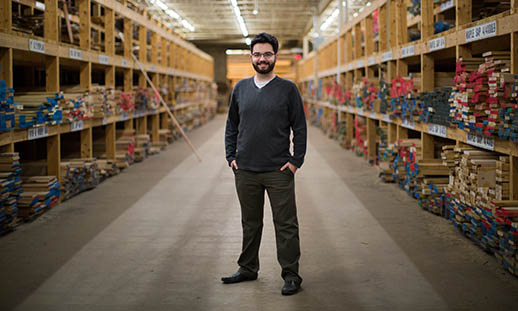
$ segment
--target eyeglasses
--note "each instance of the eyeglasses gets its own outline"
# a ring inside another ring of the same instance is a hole
[[[269,58],[273,57],[274,55],[274,53],[270,52],[261,53],[257,52],[252,53],[252,55],[254,58],[261,58],[261,56],[263,56],[268,59]]]

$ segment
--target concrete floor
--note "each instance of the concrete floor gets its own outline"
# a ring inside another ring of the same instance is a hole
[[[518,280],[505,272],[496,262],[461,235],[447,221],[419,209],[416,202],[394,185],[380,183],[376,175],[377,170],[322,135],[319,129],[310,126],[307,161],[296,177],[299,219],[301,232],[303,291],[292,297],[281,297],[280,268],[276,260],[273,227],[268,202],[265,214],[265,225],[261,253],[261,269],[258,281],[234,285],[221,285],[220,277],[234,272],[241,245],[240,213],[231,170],[225,165],[223,144],[224,116],[189,134],[203,157],[203,163],[197,162],[183,142],[174,143],[164,152],[132,167],[98,187],[58,206],[32,223],[24,225],[15,232],[0,239],[0,310],[269,310],[517,310]]]

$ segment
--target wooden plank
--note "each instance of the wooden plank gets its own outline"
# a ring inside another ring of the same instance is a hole
[[[80,67],[80,86],[81,90],[85,90],[86,91],[90,90],[91,86],[91,78],[92,76],[91,71],[92,65],[91,67],[91,62],[81,62]]]
[[[397,140],[397,124],[391,123],[389,123],[388,126],[388,143],[389,145],[394,144]]]
[[[169,61],[167,50],[168,52],[168,43],[167,39],[163,38],[161,38],[161,65],[165,67],[168,67],[168,59]]]
[[[124,92],[131,92],[133,88],[133,69],[124,69],[124,87],[123,85]]]
[[[398,0],[390,0],[389,13],[389,20],[390,22],[388,26],[389,28],[389,45],[391,48],[395,48],[398,44],[397,35],[397,6],[396,1]]]
[[[158,65],[158,46],[159,38],[157,34],[153,32],[152,31],[151,38],[151,63],[157,65]]]
[[[125,121],[124,122],[124,129],[127,130],[133,130],[134,128],[134,119],[129,119]]]
[[[10,32],[12,29],[12,1],[10,0],[1,0],[0,3],[0,27],[3,31]]]
[[[512,156],[509,158],[510,162],[510,199],[513,200],[518,200],[518,156]]]
[[[511,35],[511,72],[515,74],[518,74],[518,32],[512,32]]]
[[[408,137],[408,129],[399,125],[397,127],[397,140],[403,139],[407,139]]]
[[[434,34],[434,13],[433,8],[434,4],[432,0],[422,0],[421,3],[421,14],[422,18],[421,27],[421,35],[422,39],[427,39]]]
[[[58,33],[58,0],[45,0],[44,24],[44,38],[48,40],[56,42],[59,38]]]
[[[159,114],[155,114],[151,116],[151,120],[152,124],[151,123],[152,129],[152,142],[159,142],[160,140],[159,129],[160,131],[160,118]]]
[[[387,27],[387,12],[388,4],[384,4],[379,10],[378,16],[379,34],[379,51],[383,51],[387,50],[388,46]]]
[[[408,75],[408,64],[405,60],[399,59],[397,59],[396,62],[396,73],[397,77],[407,77]]]
[[[139,40],[139,49],[138,58],[141,63],[147,63],[147,29],[141,25],[139,27],[139,36],[138,34]]]
[[[138,82],[138,86],[142,88],[146,88],[147,86],[147,82],[145,77],[143,73],[142,72],[138,72],[138,77],[139,81]]]
[[[346,136],[347,142],[348,144],[352,142],[354,138],[354,114],[350,113],[346,113]]]
[[[354,28],[354,50],[355,52],[354,59],[358,59],[362,57],[363,56],[362,54],[361,37],[362,39],[361,25],[359,22]]]
[[[5,80],[8,88],[13,88],[13,49],[11,48],[0,48],[0,80]]]
[[[90,20],[91,12],[91,5],[90,0],[79,0],[79,7],[80,29],[80,47],[86,50],[90,50],[91,40],[91,18]]]
[[[115,55],[115,15],[113,10],[108,8],[105,8],[105,53],[109,56]]]
[[[132,20],[125,17],[124,22],[124,27],[123,31],[124,39],[123,45],[124,43],[124,50],[123,54],[125,58],[131,59],[133,57],[131,56],[132,50],[133,31]]]
[[[421,92],[429,92],[433,91],[434,87],[435,76],[434,67],[434,59],[432,55],[428,54],[421,54]]]
[[[14,143],[12,142],[5,145],[0,146],[0,153],[11,153],[15,152]]]
[[[353,46],[352,35],[352,31],[348,31],[346,34],[345,51],[345,57],[346,63],[351,62],[353,59]]]
[[[136,121],[136,127],[137,135],[147,134],[147,117],[143,117],[141,118],[137,118]]]
[[[106,125],[105,130],[106,151],[106,155],[107,159],[114,160],[116,156],[116,124],[114,123],[110,123]]]
[[[169,67],[174,68],[176,68],[176,47],[175,43],[171,42],[169,46]]]
[[[434,157],[434,137],[431,135],[425,132],[421,133],[421,148],[422,146],[421,157],[423,159],[433,159]]]
[[[80,134],[81,146],[81,157],[84,158],[92,158],[93,156],[93,142],[92,127],[88,127],[90,128],[83,129]]]
[[[463,25],[467,24],[472,22],[472,0],[456,0],[456,26],[457,30],[461,29]]]
[[[397,0],[396,5],[396,9],[397,39],[397,43],[398,45],[402,45],[408,42],[407,16],[407,4],[405,0]]]
[[[365,26],[365,35],[364,33],[365,41],[365,55],[367,56],[371,56],[374,52],[374,44],[373,23],[373,19],[372,15],[370,15],[364,20]]]
[[[113,66],[107,66],[105,70],[105,85],[108,87],[115,87],[115,75],[116,71],[115,66],[111,65]]]
[[[60,134],[47,137],[47,174],[50,176],[56,176],[60,181],[61,176],[61,172],[60,167],[61,161]]]
[[[60,91],[60,87],[59,70],[60,65],[59,57],[55,56],[46,56],[46,62],[45,67],[46,65],[45,71],[46,69],[46,91],[49,92],[58,92]]]
[[[348,72],[346,73],[345,82],[345,87],[347,90],[351,90],[353,86],[353,74],[352,72]]]
[[[160,129],[167,129],[169,128],[168,121],[169,123],[168,117],[169,119],[169,114],[168,116],[167,112],[164,112],[160,113]]]
[[[367,141],[368,159],[370,160],[374,160],[376,156],[376,143],[377,139],[376,120],[369,118],[367,118]]]

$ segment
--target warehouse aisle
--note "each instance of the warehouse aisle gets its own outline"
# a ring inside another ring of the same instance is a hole
[[[62,204],[33,223],[0,240],[0,300],[4,310],[177,310],[379,310],[513,309],[518,282],[502,270],[496,261],[461,236],[447,221],[419,209],[415,201],[394,185],[380,184],[376,176],[376,169],[328,139],[317,128],[309,127],[309,148],[306,163],[296,176],[302,249],[301,274],[304,278],[303,291],[292,297],[281,297],[280,268],[276,260],[271,212],[267,203],[261,258],[261,269],[258,281],[234,285],[222,285],[219,277],[236,272],[235,264],[241,245],[240,214],[231,171],[225,164],[223,141],[224,117],[219,115],[215,120],[189,134],[205,160],[198,164],[183,142],[173,144],[164,152],[103,183],[100,187]]]

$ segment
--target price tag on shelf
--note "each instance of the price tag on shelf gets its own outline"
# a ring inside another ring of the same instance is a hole
[[[83,60],[82,53],[82,51],[77,49],[71,48],[69,50],[69,57],[73,59],[82,60]]]
[[[29,50],[35,52],[41,53],[45,53],[45,42],[39,40],[29,39]]]
[[[109,63],[109,59],[108,56],[104,55],[99,55],[99,63],[107,65]]]
[[[107,119],[105,116],[102,121],[102,125],[106,125],[107,123]]]
[[[156,113],[157,115],[157,110],[155,109],[151,109],[149,112],[149,114],[155,115]]]
[[[440,10],[442,12],[451,8],[454,6],[455,2],[454,0],[451,0],[441,3]]]
[[[465,36],[466,42],[470,42],[479,40],[495,36],[497,35],[497,24],[496,20],[491,22],[487,23],[469,28],[465,30]]]
[[[388,52],[383,53],[381,58],[382,62],[384,62],[389,61],[393,59],[393,55],[392,51],[388,51]]]
[[[82,120],[78,120],[80,121],[74,121],[71,126],[71,130],[72,132],[77,131],[83,130],[84,125]]]
[[[411,129],[415,129],[415,124],[414,122],[407,119],[403,119],[402,124],[403,127]]]
[[[492,137],[488,137],[477,135],[478,134],[467,133],[467,135],[466,140],[468,144],[485,149],[489,150],[494,151],[494,138]]]
[[[387,114],[383,114],[382,118],[383,120],[384,121],[390,123],[392,122],[389,115]]]
[[[372,56],[373,57],[369,57],[368,60],[368,65],[371,66],[375,64],[376,62],[376,57]]]
[[[358,108],[357,111],[357,112],[359,115],[364,116],[364,112],[362,108]]]
[[[429,134],[445,138],[447,137],[447,129],[445,126],[433,124],[429,124],[428,131]]]
[[[122,65],[123,67],[127,67],[127,60],[126,59],[122,59]]]
[[[410,45],[412,46],[408,46],[401,49],[401,57],[404,58],[412,56],[414,56],[414,45]]]
[[[353,69],[352,63],[349,63],[347,67],[347,70],[350,71]]]
[[[43,127],[30,128],[28,131],[28,140],[31,140],[46,137],[49,135],[49,131],[47,126],[41,126]]]
[[[156,71],[156,70],[155,66],[151,65],[150,67],[150,71],[154,71],[152,72]]]
[[[121,115],[120,119],[122,120],[120,121],[125,121],[129,119],[129,113],[127,112],[123,112]]]
[[[439,38],[433,39],[429,41],[429,51],[433,51],[440,50],[445,48],[445,37],[441,37]]]
[[[349,114],[350,113],[354,113],[354,110],[352,106],[347,106]]]
[[[364,67],[364,63],[363,60],[360,60],[356,62],[356,68],[360,68]]]
[[[169,69],[168,72],[169,75],[173,75],[174,73],[173,69]]]
[[[37,1],[35,1],[35,6],[36,8],[44,11],[45,9],[45,4],[41,2]]]
[[[375,112],[371,112],[370,114],[370,118],[376,119],[377,117],[377,116]]]

